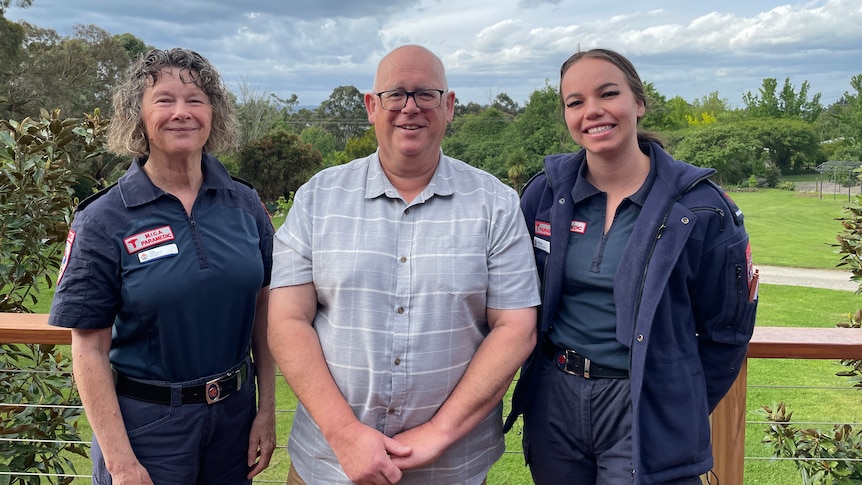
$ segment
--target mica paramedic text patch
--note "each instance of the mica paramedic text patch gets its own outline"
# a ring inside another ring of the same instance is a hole
[[[141,250],[175,239],[170,226],[163,226],[163,227],[151,229],[128,237],[123,240],[128,253],[133,254]]]

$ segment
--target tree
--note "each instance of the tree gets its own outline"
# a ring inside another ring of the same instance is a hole
[[[316,150],[321,153],[324,167],[332,166],[336,164],[335,158],[338,152],[337,147],[337,141],[333,135],[319,127],[314,126],[303,129],[300,133],[299,136],[302,141],[311,145]],[[348,144],[351,142],[348,139]]]
[[[653,83],[645,82],[644,87],[647,100],[645,114],[640,120],[640,124],[645,130],[661,131],[673,129],[673,125],[670,118],[671,114],[667,99],[657,91]]]
[[[377,150],[378,144],[376,137],[376,132],[372,124],[361,137],[351,137],[348,141],[343,151],[337,152],[334,156],[334,164],[338,165],[350,162],[355,159],[366,157]]]
[[[260,138],[265,134],[273,130],[278,122],[283,120],[284,106],[281,99],[275,95],[253,85],[245,78],[239,84],[239,95],[236,101],[237,115],[240,131],[240,144],[244,145]],[[296,99],[295,93],[288,103]]]
[[[8,9],[11,4],[12,6],[12,0],[0,0],[0,17],[3,17],[4,12]],[[21,8],[27,8],[32,5],[32,0],[16,0],[14,3]]]
[[[523,110],[507,128],[505,135],[505,145],[501,146],[500,152],[508,153],[522,147],[526,156],[524,161],[525,169],[524,173],[527,179],[541,170],[544,157],[550,154],[575,151],[578,147],[572,140],[563,119],[562,106],[556,87],[546,85],[543,89],[533,90]]]
[[[317,123],[326,130],[333,134],[339,142],[342,148],[351,136],[360,137],[369,126],[367,113],[364,102],[364,94],[353,86],[340,86],[335,88],[329,97],[321,103],[314,113]]]
[[[477,114],[486,108],[476,103],[471,101],[466,105],[461,104],[459,99],[456,97],[454,105],[454,115],[455,119],[468,114]]]
[[[506,114],[495,108],[487,108],[476,114],[470,114],[454,119],[452,123],[452,134],[444,139],[442,145],[443,150],[446,154],[489,172],[502,179],[506,178],[505,156],[507,151],[501,148],[506,144],[507,127],[512,122]]]
[[[253,184],[264,202],[272,205],[282,196],[288,198],[290,193],[295,191],[314,173],[321,167],[322,161],[321,155],[308,144],[303,142],[298,135],[290,133],[284,129],[276,129],[257,140],[253,140],[242,147],[238,157],[239,175]]]
[[[771,120],[747,121],[738,123],[738,127],[751,133],[767,153],[768,160],[785,173],[792,169],[801,169],[807,166],[815,166],[824,159],[820,147],[819,138],[812,124],[798,119],[775,119]]]
[[[130,60],[134,61],[138,59],[140,56],[153,49],[153,47],[145,44],[142,40],[130,33],[124,33],[113,36],[114,38],[120,46],[124,49]]]
[[[810,86],[807,80],[803,82],[797,94],[788,76],[780,93],[776,91],[778,84],[776,78],[767,78],[763,80],[762,86],[759,91],[761,95],[754,95],[750,92],[743,95],[743,100],[746,105],[747,112],[754,118],[799,118],[805,121],[814,122],[823,110],[820,100],[822,94],[816,93],[809,102],[807,98]]]
[[[723,185],[730,185],[737,184],[745,180],[757,170],[762,170],[765,162],[765,154],[763,149],[755,138],[746,130],[734,125],[717,124],[713,123],[697,127],[690,130],[674,149],[673,156],[697,166],[717,169],[717,181]]]
[[[92,111],[96,108],[109,109],[111,105],[111,91],[122,71],[126,69],[131,60],[118,40],[94,25],[75,25],[71,38],[62,38],[53,30],[41,29],[26,23],[21,23],[25,33],[24,48],[26,54],[11,74],[8,85],[8,102],[5,113],[0,113],[6,117],[19,119],[29,116],[37,116],[41,108],[51,110],[59,108],[63,114],[75,116]]]
[[[499,93],[496,97],[494,101],[491,105],[491,107],[499,110],[514,118],[520,111],[518,104],[511,99],[506,93]]]

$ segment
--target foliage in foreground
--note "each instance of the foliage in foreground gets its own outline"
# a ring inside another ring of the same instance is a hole
[[[40,119],[0,120],[0,259],[0,312],[28,313],[30,305],[37,303],[40,280],[52,287],[51,277],[61,265],[59,255],[67,235],[75,202],[73,186],[78,177],[70,167],[103,153],[105,122],[98,110],[82,119],[62,118],[58,109],[50,113],[43,109]],[[86,456],[86,446],[81,444],[77,424],[81,416],[79,395],[70,378],[71,361],[52,346],[1,344],[0,350],[0,422],[0,471],[13,473],[0,475],[0,485],[15,484],[70,483],[75,470],[68,453]],[[36,474],[51,474],[57,476],[40,476]]]
[[[68,374],[71,364],[70,358],[62,354],[53,346],[28,345],[22,346],[6,344],[0,346],[0,361],[4,365],[0,372],[0,419],[0,457],[0,472],[14,472],[10,475],[0,475],[0,484],[40,484],[43,478],[52,484],[69,484],[74,478],[66,475],[78,474],[69,453],[87,457],[88,446],[82,444],[77,422],[81,419],[80,400],[76,388],[72,386]],[[37,473],[58,475],[56,477],[43,477],[32,475]]]
[[[771,424],[766,429],[765,443],[771,444],[774,456],[778,457],[793,458],[797,468],[801,474],[804,485],[855,485],[862,484],[862,431],[853,429],[850,424],[835,424],[831,432],[824,432],[818,429],[797,427],[791,424],[792,412],[788,412],[783,402],[777,405],[774,410],[768,406],[762,406],[761,412]]]
[[[773,408],[763,405],[760,413],[764,415],[770,423],[766,430],[764,441],[772,446],[773,456],[793,459],[805,485],[843,485],[862,484],[862,430],[845,423],[835,424],[830,433],[813,428],[803,428],[790,424],[792,413],[787,411],[785,404],[781,402]],[[845,216],[836,219],[842,223],[843,231],[837,235],[837,253],[843,255],[838,266],[850,266],[853,281],[862,281],[862,197],[857,196],[855,207],[845,207]],[[862,360],[844,359],[839,362],[849,369],[836,374],[848,378],[858,388],[862,387]],[[848,315],[849,322],[838,322],[839,327],[859,329],[862,322],[862,308]]]

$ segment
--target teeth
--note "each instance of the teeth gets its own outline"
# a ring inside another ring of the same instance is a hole
[[[605,132],[610,130],[613,127],[605,125],[607,126],[605,126],[590,128],[588,131],[589,134],[597,134]]]

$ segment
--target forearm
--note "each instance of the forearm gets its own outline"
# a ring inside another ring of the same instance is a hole
[[[462,378],[451,395],[431,420],[447,436],[450,443],[458,440],[475,428],[501,401],[508,389],[517,371],[532,351],[536,340],[535,319],[536,312],[534,308],[502,311],[505,316],[492,329],[480,346]],[[489,314],[494,314],[500,310],[489,310]]]
[[[258,297],[252,340],[252,355],[257,374],[258,406],[259,412],[270,412],[274,413],[276,404],[275,387],[276,363],[268,344],[268,301],[269,287],[263,287]]]
[[[108,355],[110,344],[110,329],[107,330],[108,349],[92,347],[94,341],[92,332],[102,331],[81,331],[73,330],[72,346],[73,374],[90,425],[100,444],[108,471],[113,475],[125,468],[139,465],[128,438],[119,405]]]
[[[321,429],[327,439],[348,425],[358,421],[336,384],[329,370],[322,351],[319,339],[312,325],[316,307],[316,294],[311,284],[297,287],[278,288],[273,290],[270,298],[268,339],[270,349],[282,373],[297,397]]]

